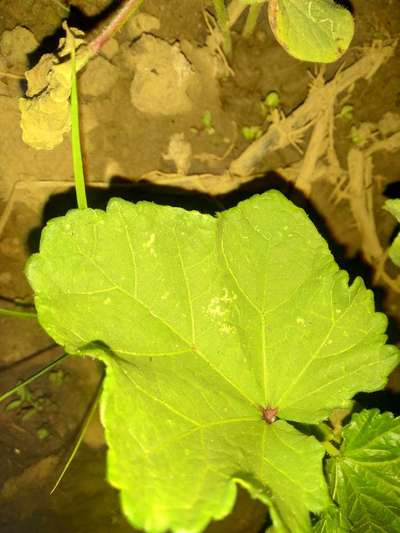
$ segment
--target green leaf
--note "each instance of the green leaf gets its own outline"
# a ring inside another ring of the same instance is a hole
[[[332,495],[343,513],[351,524],[351,531],[370,533],[381,531],[389,533],[397,533],[400,529],[400,418],[394,418],[391,413],[380,414],[376,408],[353,415],[351,423],[343,429],[343,442],[340,455],[328,461],[328,474]]]
[[[72,210],[64,217],[50,221],[42,235],[40,253],[32,257],[26,270],[34,291],[39,320],[48,333],[71,354],[96,356],[105,362],[107,370],[101,407],[108,445],[108,478],[120,490],[123,510],[132,524],[150,531],[201,531],[210,519],[220,519],[231,511],[236,492],[235,483],[240,483],[269,506],[277,532],[310,531],[309,511],[320,513],[329,503],[321,467],[322,445],[292,427],[287,421],[315,423],[327,417],[333,408],[344,406],[357,391],[380,389],[398,360],[397,348],[385,346],[386,317],[374,312],[372,296],[359,279],[349,288],[346,274],[339,271],[325,243],[306,215],[275,190],[246,201],[216,217],[143,202],[134,205],[117,198],[110,201],[106,212],[95,210]],[[261,417],[260,407],[277,407],[279,420],[268,425]]]
[[[354,22],[351,13],[333,0],[269,0],[268,7],[268,15],[270,24],[275,37],[288,53],[300,60],[325,63],[335,62],[347,49],[353,37],[354,31]]]
[[[400,235],[398,234],[395,238],[392,244],[389,249],[389,255],[393,262],[398,266],[400,266]],[[391,213],[400,223],[400,199],[392,199],[386,201],[384,205],[384,209]]]

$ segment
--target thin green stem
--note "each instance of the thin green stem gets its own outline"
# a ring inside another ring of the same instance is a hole
[[[244,38],[250,38],[252,35],[256,26],[258,18],[262,5],[263,4],[253,4],[249,6],[249,10],[243,30],[242,34]]]
[[[232,43],[229,25],[229,21],[225,0],[214,0],[214,7],[219,27],[221,31],[223,38],[223,46],[224,52],[228,58],[231,56],[232,50]]]
[[[330,441],[326,440],[327,441],[322,441],[321,443],[324,447],[329,455],[332,457],[334,457],[340,455],[340,452]]]
[[[70,354],[64,354],[58,358],[30,376],[13,387],[1,395],[0,396],[0,403],[6,399],[23,387],[28,385],[35,380],[47,372],[67,358]]]
[[[73,167],[78,208],[83,209],[87,208],[87,204],[85,184],[81,148],[79,122],[79,106],[76,73],[76,65],[75,48],[73,44],[71,48],[71,133],[72,151]],[[71,33],[71,37],[73,41],[73,37]]]
[[[74,445],[66,463],[57,479],[57,480],[50,493],[51,495],[55,491],[64,476],[77,452],[82,441],[93,416],[100,399],[103,387],[103,382],[104,378],[102,378],[99,384],[94,398],[91,404],[89,409],[86,414]]]
[[[0,308],[0,318],[1,316],[8,317],[12,317],[28,319],[37,319],[37,315],[36,312],[22,311],[11,310],[11,309]]]

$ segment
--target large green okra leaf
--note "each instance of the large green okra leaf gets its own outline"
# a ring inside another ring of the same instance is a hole
[[[340,455],[328,461],[328,473],[332,496],[340,507],[341,511],[350,523],[350,531],[372,533],[379,531],[390,533],[397,533],[400,529],[400,418],[394,418],[391,413],[380,414],[376,408],[353,415],[351,423],[343,429],[343,442]]]
[[[327,63],[336,61],[347,49],[353,37],[354,31],[354,22],[351,13],[333,0],[268,0],[268,16],[272,30],[279,43],[292,55],[299,59],[307,61]]]
[[[386,318],[374,312],[372,296],[359,279],[349,288],[346,274],[339,271],[325,243],[306,215],[275,190],[244,202],[216,217],[143,202],[134,205],[119,199],[111,200],[106,211],[77,209],[49,223],[43,232],[40,250],[28,263],[27,274],[34,291],[40,322],[50,335],[71,354],[96,356],[106,362],[107,372],[101,407],[108,445],[108,478],[120,490],[123,509],[131,523],[150,532],[174,531],[199,532],[211,518],[221,518],[229,512],[235,499],[235,483],[240,483],[269,506],[277,532],[310,531],[309,511],[320,513],[329,503],[321,465],[323,451],[316,439],[304,435],[286,421],[315,423],[327,417],[334,407],[343,407],[358,390],[370,391],[381,388],[398,359],[397,349],[384,345]],[[277,421],[270,410],[261,418],[261,408],[277,409]]]

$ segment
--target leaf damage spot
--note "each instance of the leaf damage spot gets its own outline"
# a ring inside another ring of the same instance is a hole
[[[270,424],[274,423],[277,419],[278,409],[277,407],[272,407],[268,405],[269,406],[263,407],[261,407],[261,417],[266,423]]]
[[[156,238],[155,233],[152,233],[149,237],[147,241],[144,243],[143,244],[143,248],[144,248],[148,249],[151,255],[155,257],[157,256],[156,252],[155,251],[154,245]]]
[[[222,296],[216,296],[212,297],[208,305],[207,310],[208,315],[214,318],[221,317],[225,316],[229,309],[230,304],[232,304],[237,297],[236,294],[232,293],[231,296],[227,288],[222,288]]]

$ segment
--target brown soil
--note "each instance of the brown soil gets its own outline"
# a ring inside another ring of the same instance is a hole
[[[145,0],[140,19],[130,21],[80,75],[81,125],[91,205],[103,206],[111,193],[208,210],[229,206],[250,194],[276,187],[308,210],[328,240],[339,262],[353,274],[363,274],[367,284],[375,287],[379,307],[390,315],[392,342],[400,341],[396,325],[400,320],[398,271],[385,256],[396,222],[382,208],[386,191],[399,196],[400,164],[400,56],[395,39],[400,36],[400,4],[394,0],[353,0],[357,31],[351,48],[341,60],[325,69],[323,79],[317,66],[291,59],[275,40],[262,14],[253,38],[247,42],[240,35],[243,19],[234,26],[234,54],[227,66],[214,39],[209,37],[212,20],[204,15],[205,0]],[[99,421],[93,421],[74,461],[55,493],[48,495],[70,451],[100,379],[100,368],[92,361],[70,359],[29,386],[29,394],[17,405],[14,397],[0,406],[0,455],[0,530],[9,533],[132,532],[120,513],[117,494],[105,483],[105,447]],[[22,142],[18,98],[24,94],[24,82],[17,77],[34,64],[43,52],[54,52],[66,13],[61,4],[70,4],[73,24],[89,30],[110,1],[3,0],[0,5],[0,274],[1,306],[10,306],[17,299],[30,303],[31,293],[22,270],[29,254],[37,249],[39,229],[45,220],[74,206],[69,136],[53,150],[38,151]],[[34,321],[2,318],[0,322],[0,392],[62,354]],[[258,532],[265,518],[263,508],[241,492],[233,516],[209,527],[208,532]],[[260,103],[269,91],[278,91],[282,104],[267,123]],[[259,126],[264,135],[253,143],[243,137],[242,127]],[[353,106],[352,120],[337,117],[345,102]],[[346,68],[353,68],[353,83],[346,83]],[[391,388],[398,390],[398,377],[392,376]],[[176,82],[177,72],[182,76],[182,88]],[[211,124],[205,124],[206,113],[211,115]],[[152,75],[140,78],[146,68]]]

